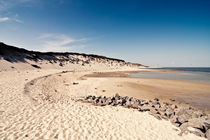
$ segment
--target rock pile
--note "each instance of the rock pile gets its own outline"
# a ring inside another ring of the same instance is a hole
[[[86,102],[91,103],[98,106],[104,106],[108,105],[115,106],[122,106],[128,108],[138,109],[140,112],[144,112],[148,111],[150,115],[151,115],[160,120],[163,119],[168,120],[174,125],[180,128],[181,131],[179,135],[182,135],[183,133],[187,133],[189,132],[199,136],[208,138],[210,140],[210,116],[206,114],[201,111],[194,109],[190,107],[184,107],[173,104],[163,103],[165,102],[160,102],[158,98],[156,98],[153,100],[142,100],[127,96],[123,97],[118,94],[116,94],[116,95],[112,97],[100,96],[98,97],[90,95],[84,98],[83,101]]]

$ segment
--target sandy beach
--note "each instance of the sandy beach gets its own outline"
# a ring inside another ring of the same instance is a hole
[[[145,96],[146,93],[141,95],[137,95],[138,88],[134,88],[130,87],[129,82],[137,82],[139,79],[135,79],[123,78],[119,79],[119,77],[113,78],[92,78],[84,76],[93,72],[81,72],[62,72],[65,70],[53,69],[49,69],[43,70],[2,71],[0,79],[0,90],[1,96],[0,105],[1,103],[0,112],[0,137],[4,139],[145,139],[161,139],[159,140],[168,139],[205,139],[192,134],[185,134],[181,136],[177,134],[181,131],[168,121],[162,120],[158,120],[146,112],[142,113],[135,110],[118,107],[111,107],[109,106],[101,107],[75,101],[76,99],[89,94],[98,95],[112,95],[117,92],[123,95],[146,98],[152,98],[157,95]],[[144,79],[138,81],[143,82],[152,83]]]
[[[205,139],[208,128],[208,116],[204,113],[195,110],[183,108],[185,106],[194,106],[208,113],[209,107],[208,101],[210,94],[210,88],[209,83],[202,83],[185,81],[158,79],[154,79],[134,78],[128,77],[129,74],[141,71],[153,71],[140,64],[132,63],[117,59],[109,58],[103,56],[69,53],[43,53],[28,51],[6,46],[1,49],[0,70],[0,138],[5,140],[10,139],[61,139],[59,140],[68,139],[96,139],[124,139],[161,140],[176,139],[194,140]],[[125,96],[130,97],[128,103],[133,100],[135,103],[138,99],[149,100],[144,103],[138,104],[139,110],[131,107],[111,105],[106,104],[102,106],[95,104],[90,104],[84,100],[89,95],[102,97],[113,97],[118,93],[121,97]],[[163,110],[162,116],[156,117],[151,112],[141,111],[144,110],[150,110],[149,108],[143,109],[142,106],[147,107],[155,107],[155,105],[148,106],[154,98],[158,98],[155,103],[159,106],[154,112],[161,114],[157,111]],[[189,124],[194,131],[187,132],[188,127],[187,122],[190,119],[196,123]],[[191,111],[190,115],[186,116],[184,112]],[[174,121],[170,116],[174,116],[177,120]],[[174,108],[176,112],[172,112],[172,105]],[[198,118],[192,118],[193,113]],[[172,114],[182,114],[178,116]]]

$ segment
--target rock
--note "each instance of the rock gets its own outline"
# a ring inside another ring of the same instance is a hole
[[[116,99],[120,99],[120,97],[118,93],[116,93],[115,96]]]
[[[114,101],[116,100],[115,97],[112,97],[111,100]]]
[[[123,104],[121,102],[123,101],[119,100],[116,100],[116,104],[119,105]]]
[[[177,123],[178,121],[177,116],[174,116],[170,118],[170,122],[173,123]]]
[[[183,107],[179,107],[181,108],[178,108],[174,110],[175,114],[179,116],[185,114],[187,109]]]
[[[154,108],[150,108],[150,113],[153,114],[157,114],[158,111]],[[160,113],[159,112],[159,114],[160,114]]]
[[[187,127],[188,127],[188,124],[186,122],[184,125],[183,123],[180,127],[181,132],[177,135],[183,136],[181,135],[184,133],[188,133],[189,131]]]
[[[159,99],[157,98],[153,99],[156,101],[159,101]]]
[[[206,129],[205,124],[205,120],[206,122],[205,118],[192,118],[194,119],[190,119],[188,122],[188,125],[191,127],[198,129],[204,133],[208,130]]]
[[[143,112],[150,111],[151,107],[147,106],[143,105],[145,106],[140,107],[139,110],[139,111]]]
[[[170,118],[172,116],[173,112],[174,111],[170,108],[169,108],[167,109],[166,109],[165,113],[168,118]]]
[[[86,97],[85,100],[87,100],[91,98],[93,96],[90,95]]]
[[[178,105],[173,104],[172,106],[171,104],[171,107],[173,110],[179,107],[176,106]]]
[[[86,96],[82,101],[90,102],[98,106],[112,105],[115,106],[119,105],[123,106],[127,108],[132,108],[137,109],[142,112],[150,111],[149,112],[149,114],[153,116],[157,119],[159,120],[163,119],[167,120],[169,119],[172,124],[178,127],[180,127],[181,131],[179,135],[190,132],[198,136],[205,137],[209,139],[210,140],[210,117],[204,113],[201,112],[190,107],[186,108],[186,107],[177,106],[177,105],[159,102],[159,99],[149,100],[150,101],[141,100],[131,97],[132,98],[127,97],[129,96],[121,97],[117,92],[114,97],[98,96],[98,97],[90,95]]]
[[[98,97],[95,102],[97,103],[95,104],[100,103],[98,102],[100,101]]]
[[[126,99],[122,99],[121,105],[124,106],[126,103],[127,102]]]
[[[206,130],[210,129],[210,120],[208,120],[204,122],[204,126]]]
[[[107,98],[105,103],[106,105],[110,105],[112,102],[111,98],[109,98],[111,97]]]
[[[176,100],[174,99],[169,99],[173,102]]]
[[[200,111],[193,111],[192,114],[192,118],[198,118],[202,116],[204,114]]]
[[[30,65],[34,67],[34,68],[41,69],[41,67],[37,65],[33,64]]]
[[[150,112],[148,113],[156,118],[156,119],[161,120],[162,120],[160,116],[160,114],[155,114]]]
[[[117,106],[118,104],[118,100],[112,100],[111,106],[112,105],[113,106]]]
[[[139,106],[138,102],[134,102],[131,104],[132,108],[137,109],[138,109],[138,104]]]
[[[156,119],[161,120],[162,120],[160,116],[161,115],[155,114],[153,115]]]
[[[59,66],[63,66],[62,62],[61,64],[60,62]]]
[[[100,106],[105,106],[106,105],[106,101],[103,97],[100,101]]]
[[[94,96],[92,96],[92,100],[95,100],[97,98]]]
[[[158,104],[157,103],[154,107],[157,109],[160,109],[162,107]]]
[[[133,99],[133,97],[131,97],[130,96],[129,101],[132,101]]]
[[[189,132],[201,137],[205,137],[205,134],[203,133],[198,129],[197,129],[193,131],[189,131]]]
[[[74,82],[73,81],[73,85],[76,85],[80,83]]]
[[[161,103],[161,106],[159,110],[162,112],[165,112],[166,110],[167,109],[165,104]]]
[[[210,129],[208,129],[205,134],[206,138],[209,140],[210,140]]]
[[[141,104],[141,100],[137,99],[136,102],[138,102],[139,106]]]
[[[178,121],[182,123],[188,122],[188,121],[190,118],[191,117],[187,114],[183,114],[179,116],[178,117]]]
[[[161,111],[159,112],[162,119],[168,120],[167,114],[164,112]]]
[[[143,105],[148,105],[150,103],[148,101],[144,101],[144,100],[140,103]]]

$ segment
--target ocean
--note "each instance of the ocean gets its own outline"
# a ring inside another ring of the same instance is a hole
[[[152,68],[150,69],[165,70],[171,70],[167,72],[142,72],[131,74],[130,77],[146,78],[161,79],[181,80],[189,81],[206,82],[210,82],[210,67],[165,67],[161,68]]]

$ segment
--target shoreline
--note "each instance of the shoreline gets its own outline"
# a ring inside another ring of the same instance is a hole
[[[181,105],[179,104],[186,106],[191,106],[195,108],[200,109],[206,112],[210,113],[210,105],[208,102],[210,98],[210,88],[208,88],[208,86],[210,87],[210,83],[206,82],[189,81],[185,80],[162,79],[156,78],[157,79],[151,78],[145,78],[129,77],[129,74],[134,73],[143,72],[141,71],[129,71],[119,72],[115,71],[117,72],[102,72],[98,73],[98,72],[85,75],[85,77],[94,78],[107,78],[111,81],[117,77],[119,82],[120,81],[119,77],[120,78],[125,79],[127,80],[121,80],[122,81],[131,81],[130,83],[128,82],[129,88],[131,87],[134,89],[129,91],[135,91],[135,94],[129,94],[128,92],[128,96],[133,96],[138,98],[149,99],[159,98],[164,101],[171,103],[175,103]],[[144,93],[155,95],[157,96],[148,96],[144,95],[142,96],[140,92],[138,96],[136,89],[137,90],[151,90],[155,84],[156,86],[158,82],[159,83],[162,83],[166,87],[158,85],[158,88],[156,88],[156,91],[158,91],[158,94],[152,93],[150,92],[155,92],[155,90]],[[198,99],[199,96],[207,96],[203,99],[208,99],[206,100],[205,101],[206,105],[202,105],[194,104],[195,100],[199,100],[201,101],[196,101],[202,103],[202,100]],[[170,86],[174,86],[173,89],[168,89],[169,91],[165,92],[164,88],[167,88],[167,83],[170,83]],[[191,99],[191,96],[189,100],[187,100],[190,90],[192,92],[192,96],[196,96],[196,98],[194,97],[196,99]],[[178,96],[174,95],[170,96],[169,92],[173,92],[177,92]],[[181,87],[183,83],[187,88],[187,89],[183,87],[183,91],[181,91],[180,85]],[[142,81],[144,82],[142,83],[146,83],[146,85],[142,85],[138,83]],[[164,72],[166,71],[159,70],[155,70],[155,72]],[[192,86],[196,92],[196,93],[191,90],[190,89]],[[200,90],[198,89],[202,87],[203,87],[207,90]],[[146,72],[151,72],[150,70],[146,70]],[[162,94],[160,91],[157,90],[162,90]],[[179,87],[179,90],[175,89]],[[164,93],[168,93],[165,96]],[[122,95],[126,96],[126,93]],[[184,99],[180,98],[184,96]],[[147,87],[148,83],[150,85]],[[176,101],[171,101],[171,100],[175,100]]]
[[[137,139],[141,138],[146,139],[169,139],[172,137],[175,139],[205,139],[190,133],[181,136],[177,135],[182,131],[180,129],[172,125],[169,121],[157,119],[146,112],[140,112],[136,110],[128,109],[120,107],[114,107],[108,106],[104,107],[94,106],[76,101],[79,97],[84,97],[88,95],[107,95],[111,96],[116,94],[115,88],[124,89],[124,84],[119,84],[117,80],[123,79],[127,81],[128,78],[114,77],[110,79],[107,77],[93,78],[83,76],[95,72],[93,71],[83,71],[79,72],[75,71],[67,72],[65,69],[61,70],[44,70],[34,70],[1,72],[2,76],[0,79],[1,85],[0,89],[1,97],[1,110],[0,114],[2,118],[0,122],[0,137],[11,139],[30,139],[34,138],[41,139],[79,139],[112,139],[113,137],[117,139]],[[117,86],[114,88],[110,87],[110,85]],[[119,95],[124,96],[123,93]]]

